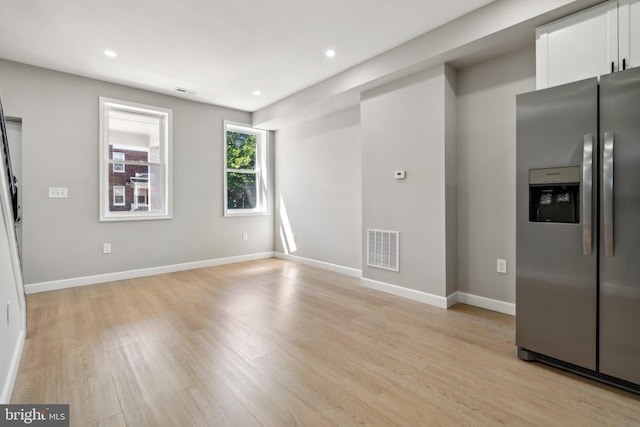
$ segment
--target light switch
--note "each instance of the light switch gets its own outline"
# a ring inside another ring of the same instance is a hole
[[[66,187],[49,187],[48,191],[49,197],[50,198],[68,198],[68,188]]]
[[[394,178],[398,180],[401,179],[405,179],[406,176],[405,171],[406,170],[397,170],[395,171],[394,172]]]

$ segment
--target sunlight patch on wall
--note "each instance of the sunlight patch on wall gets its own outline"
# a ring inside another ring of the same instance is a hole
[[[280,234],[283,246],[286,254],[291,254],[297,251],[297,248],[292,229],[289,219],[284,201],[282,195],[280,195]]]

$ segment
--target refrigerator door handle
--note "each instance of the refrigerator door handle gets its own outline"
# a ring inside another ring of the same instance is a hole
[[[603,206],[604,240],[604,253],[606,257],[613,257],[614,253],[613,218],[613,166],[614,132],[610,131],[604,133],[603,161],[602,176]]]
[[[582,208],[583,216],[582,220],[583,226],[583,253],[588,256],[592,254],[592,206],[593,184],[593,134],[584,135],[583,151],[582,180],[583,184],[582,191]]]

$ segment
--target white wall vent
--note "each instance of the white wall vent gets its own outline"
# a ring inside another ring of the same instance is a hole
[[[368,242],[367,265],[394,271],[399,271],[399,232],[395,231],[391,231],[368,229]]]

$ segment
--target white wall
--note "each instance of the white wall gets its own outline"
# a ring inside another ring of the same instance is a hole
[[[444,101],[445,121],[444,125],[445,133],[444,143],[445,147],[444,159],[445,169],[445,224],[446,239],[445,243],[446,267],[446,285],[445,296],[453,295],[457,290],[457,166],[457,150],[456,127],[457,119],[456,104],[457,71],[446,64],[444,68]]]
[[[223,218],[223,120],[250,123],[249,113],[209,105],[7,61],[0,59],[0,86],[7,115],[22,118],[23,262],[25,282],[29,284],[101,274],[273,251],[273,216]],[[174,219],[168,220],[99,223],[98,178],[98,111],[101,96],[173,109],[173,193]],[[47,187],[69,187],[69,199],[48,199]],[[103,242],[111,242],[113,252],[108,255],[101,254]],[[242,241],[242,232],[249,233],[249,241]]]
[[[275,237],[276,251],[296,256],[359,270],[361,266],[361,152],[359,107],[355,106],[290,128],[283,128],[275,133],[276,200]],[[281,238],[281,231],[286,235],[289,231],[296,236],[292,246]]]
[[[281,194],[296,241],[296,256],[362,270],[365,277],[445,297],[456,290],[508,302],[514,302],[515,228],[515,94],[534,89],[534,51],[531,47],[458,70],[455,107],[447,100],[456,84],[444,65],[364,93],[360,105],[275,133],[276,199],[271,210],[276,216],[232,218],[222,217],[222,119],[248,123],[250,114],[0,60],[0,82],[7,115],[23,118],[24,262],[26,284],[268,251],[286,251],[280,239],[280,198]],[[174,109],[174,169],[175,219],[167,221],[104,223],[98,222],[97,169],[99,95]],[[381,228],[401,231],[401,274],[363,267],[365,228]],[[47,199],[48,186],[69,186],[69,200]],[[507,258],[510,272],[505,276],[495,272],[495,258]],[[408,170],[405,182],[392,179],[394,169]],[[450,138],[453,117],[458,150],[446,143]],[[112,242],[112,255],[101,254],[102,242]],[[448,268],[452,251],[457,254],[457,271]],[[457,210],[457,214],[454,225],[447,213]],[[249,233],[249,242],[240,239],[243,232]],[[457,233],[456,246],[449,239]],[[457,160],[452,166],[451,152]]]
[[[362,179],[362,232],[369,227],[401,231],[401,273],[395,273],[363,266],[363,277],[439,296],[448,296],[456,291],[509,303],[515,303],[515,94],[535,89],[534,47],[525,48],[454,71],[446,67],[438,67],[365,93],[360,104],[361,124],[353,116],[349,127],[359,128],[362,135],[362,176],[345,175],[341,185],[353,189],[354,183]],[[316,164],[325,166],[336,153],[332,145],[305,145],[304,141],[325,141],[319,135],[344,135],[345,141],[350,139],[343,124],[346,118],[341,112],[296,128],[285,129],[277,134],[277,168],[279,189],[286,189],[285,204],[297,204],[296,199],[319,206],[333,206],[331,191],[316,192],[312,200],[305,198],[305,186],[319,189],[324,175],[313,162],[313,158],[323,159]],[[298,249],[299,255],[316,260],[352,266],[356,256],[366,256],[366,234],[362,234],[362,244],[358,250],[336,248],[334,258],[326,252],[327,243],[321,234],[316,234],[311,245]],[[302,207],[295,206],[294,233],[297,229],[298,241],[319,223],[317,217],[307,218]],[[508,262],[508,275],[496,273],[496,258],[505,258]],[[406,169],[406,181],[395,181],[391,175],[394,169]],[[339,225],[343,233],[349,233],[355,222],[345,221]],[[276,250],[284,250],[277,235]],[[338,137],[331,137],[342,147],[346,145]],[[300,167],[294,165],[297,158],[304,159]],[[308,175],[300,172],[310,168],[313,172]],[[324,174],[334,177],[332,168]],[[330,177],[327,186],[336,186]],[[304,143],[296,145],[291,142],[297,139]]]
[[[446,160],[447,146],[446,113],[453,111],[447,104],[452,96],[448,67],[441,65],[385,86],[363,93],[361,102],[363,210],[363,257],[366,257],[366,230],[370,228],[396,231],[400,231],[400,272],[387,271],[363,265],[363,277],[377,281],[442,297],[447,296]],[[394,180],[393,170],[406,170],[406,180]]]
[[[458,291],[515,304],[515,185],[516,139],[515,94],[535,90],[535,52],[532,46],[458,70],[457,100],[458,198]],[[496,258],[502,258],[508,261],[507,275],[496,273]]]

